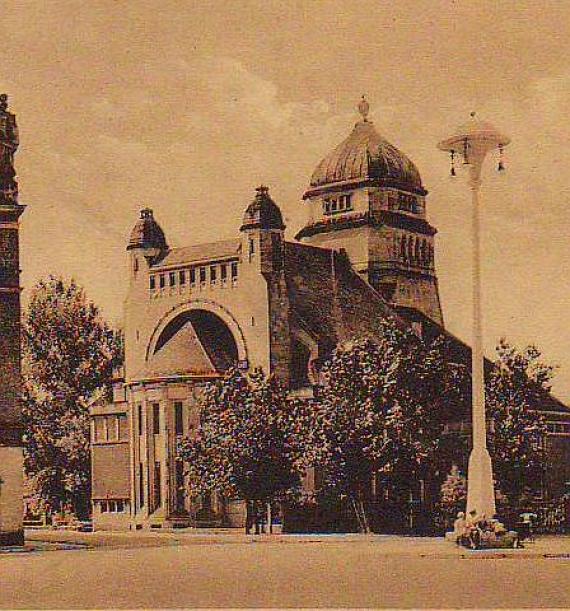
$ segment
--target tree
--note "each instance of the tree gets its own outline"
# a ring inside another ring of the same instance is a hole
[[[349,502],[353,508],[361,531],[369,531],[369,522],[366,511],[366,501],[370,498],[372,477],[395,496],[408,497],[413,486],[427,475],[437,447],[442,424],[451,404],[461,399],[457,392],[462,371],[448,364],[445,354],[445,341],[439,338],[426,348],[411,331],[400,329],[389,321],[383,321],[377,339],[366,338],[342,344],[334,351],[330,362],[323,367],[324,386],[321,390],[314,426],[319,430],[317,465],[322,474],[323,490]]]
[[[25,441],[25,470],[38,497],[53,510],[60,511],[69,505],[78,516],[88,515],[90,495],[90,462],[88,406],[91,401],[109,391],[113,368],[122,361],[121,337],[103,321],[96,306],[86,298],[84,291],[73,280],[69,281],[51,276],[39,282],[32,291],[24,326],[24,394],[23,409],[26,428]]]
[[[438,505],[438,516],[442,522],[442,526],[447,527],[451,526],[458,512],[461,511],[465,512],[465,507],[467,496],[467,482],[466,478],[460,471],[458,465],[453,465],[443,484],[442,482],[440,493],[440,501]]]
[[[191,496],[218,493],[229,499],[245,500],[247,509],[246,531],[247,533],[260,503],[270,509],[271,503],[297,491],[300,486],[300,473],[295,467],[297,452],[292,444],[294,423],[293,409],[285,391],[274,378],[266,378],[259,370],[248,377],[236,369],[231,369],[224,378],[206,388],[202,407],[200,428],[195,436],[184,439],[179,448],[179,458],[186,462]]]
[[[527,493],[536,493],[540,491],[546,466],[544,442],[547,432],[545,419],[537,409],[550,391],[554,368],[541,361],[541,353],[535,346],[529,346],[522,350],[518,350],[502,339],[497,347],[497,358],[486,383],[486,395],[487,415],[492,420],[493,426],[489,439],[490,452],[492,456],[495,475],[498,485],[510,504],[517,506]]]

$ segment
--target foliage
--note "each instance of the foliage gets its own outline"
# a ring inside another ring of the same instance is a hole
[[[273,378],[266,378],[259,370],[248,377],[236,369],[231,369],[224,378],[206,388],[202,409],[201,424],[196,436],[184,438],[179,449],[179,457],[186,462],[191,495],[218,492],[229,498],[269,503],[295,493],[300,487],[300,473],[295,467],[300,453],[295,444],[293,405],[286,392]]]
[[[104,397],[109,389],[113,369],[120,361],[122,352],[120,335],[112,331],[102,319],[96,306],[86,298],[84,291],[73,281],[50,277],[39,282],[32,292],[26,315],[24,329],[24,416],[26,425],[25,446],[25,469],[36,495],[56,511],[68,506],[81,515],[88,511],[90,490],[90,461],[88,405],[94,399]]]
[[[545,419],[536,409],[544,400],[551,387],[554,368],[541,361],[541,353],[535,346],[529,346],[520,351],[508,344],[505,340],[501,340],[497,348],[498,358],[491,372],[486,385],[486,403],[488,415],[493,421],[493,430],[489,440],[495,476],[501,490],[512,504],[516,505],[529,493],[539,492],[546,465],[546,459],[543,442],[547,432]]]
[[[467,482],[466,478],[460,471],[458,465],[452,465],[451,469],[441,486],[440,493],[440,501],[437,508],[438,518],[446,528],[450,527],[459,511],[465,512],[465,508],[467,497]]]
[[[459,391],[465,371],[447,363],[444,340],[438,339],[426,348],[414,334],[387,321],[382,324],[377,339],[365,338],[338,346],[323,370],[324,385],[317,405],[314,426],[320,436],[315,445],[319,451],[315,458],[322,475],[322,491],[346,498],[353,504],[362,528],[367,529],[364,501],[370,496],[372,474],[376,473],[377,481],[395,496],[408,496],[410,490],[429,470],[436,452],[442,424],[451,405],[462,400]]]

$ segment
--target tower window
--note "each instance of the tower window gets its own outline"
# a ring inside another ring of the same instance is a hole
[[[236,262],[232,262],[231,265],[231,273],[232,281],[234,281],[237,279],[238,273],[238,263]]]
[[[210,280],[211,284],[216,284],[217,280],[217,266],[211,266],[210,269]]]
[[[200,285],[205,284],[206,280],[206,268],[204,267],[200,267],[199,270]]]
[[[344,194],[334,198],[329,198],[323,199],[323,213],[326,215],[334,214],[352,210],[352,194]]]
[[[191,268],[189,271],[190,284],[193,286],[196,282],[196,270],[195,268]]]
[[[226,264],[222,264],[220,267],[220,271],[221,279],[222,283],[225,283],[227,279],[227,266]]]
[[[169,286],[175,286],[176,282],[176,276],[175,272],[170,272],[169,275]]]
[[[179,283],[181,286],[186,284],[186,274],[185,270],[181,270],[179,273]]]
[[[156,277],[153,275],[152,274],[149,278],[149,286],[150,290],[155,290],[156,286]]]
[[[164,288],[166,284],[166,279],[164,274],[161,274],[159,277],[159,284],[160,288]]]

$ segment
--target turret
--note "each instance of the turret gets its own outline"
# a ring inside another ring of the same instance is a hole
[[[152,209],[146,208],[141,210],[139,219],[132,230],[127,248],[130,255],[131,280],[135,280],[143,264],[147,267],[169,249],[166,240],[163,230],[154,218]]]
[[[244,263],[249,263],[256,266],[265,276],[282,270],[284,233],[285,227],[280,209],[269,195],[269,189],[264,185],[257,187],[255,199],[247,208],[244,214],[241,230],[243,238],[242,250]]]
[[[268,305],[267,318],[269,337],[270,359],[270,372],[284,383],[288,385],[291,354],[289,315],[290,308],[284,269],[284,260],[285,250],[284,233],[285,227],[280,209],[270,196],[267,186],[258,186],[254,200],[245,211],[241,228],[242,238],[242,274],[248,285],[252,287],[261,282],[267,291]]]

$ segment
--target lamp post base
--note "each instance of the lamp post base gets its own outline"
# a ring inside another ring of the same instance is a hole
[[[467,514],[474,509],[479,516],[483,514],[488,518],[492,518],[496,512],[494,484],[491,459],[489,453],[486,448],[474,448],[471,453],[469,459],[467,485],[468,489],[467,500]]]

